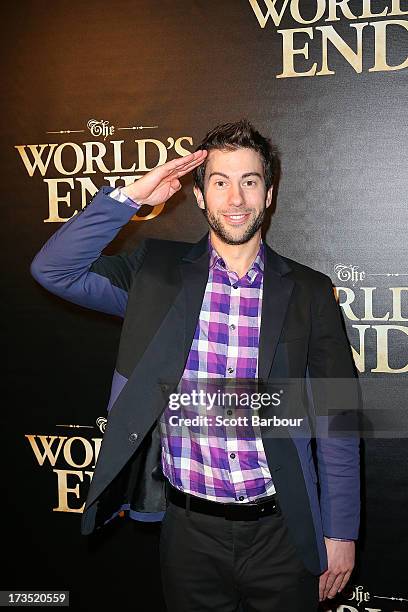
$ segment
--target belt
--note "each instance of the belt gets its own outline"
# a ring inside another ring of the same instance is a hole
[[[244,504],[215,502],[210,500],[204,499],[194,495],[187,494],[167,483],[167,497],[170,502],[182,508],[187,508],[191,511],[216,516],[223,517],[228,520],[257,520],[265,516],[276,514],[278,507],[276,495],[268,496],[263,502],[261,497],[259,502],[251,502]]]

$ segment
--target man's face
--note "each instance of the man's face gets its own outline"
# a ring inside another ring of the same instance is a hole
[[[270,205],[272,197],[272,187],[266,193],[262,160],[259,154],[251,149],[241,148],[234,150],[213,150],[208,153],[204,182],[204,194],[197,188],[193,188],[199,206],[203,211],[213,232],[225,243],[237,245],[247,243],[261,227],[265,214],[266,208]]]

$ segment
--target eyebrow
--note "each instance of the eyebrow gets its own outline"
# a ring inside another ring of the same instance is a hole
[[[245,173],[240,177],[242,178],[246,178],[250,176],[256,176],[262,179],[263,178],[260,173],[253,171],[255,172],[249,172]],[[212,176],[217,175],[221,176],[228,179],[230,178],[230,177],[224,173],[220,172],[211,172],[208,178],[209,180]]]

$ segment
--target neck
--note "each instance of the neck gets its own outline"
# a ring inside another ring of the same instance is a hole
[[[261,241],[261,229],[246,243],[237,245],[231,245],[224,242],[210,229],[210,237],[211,243],[217,252],[224,260],[229,270],[237,273],[239,278],[241,278],[248,272],[258,253]]]

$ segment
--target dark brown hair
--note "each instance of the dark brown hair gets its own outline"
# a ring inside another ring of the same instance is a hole
[[[263,164],[265,185],[267,190],[272,186],[277,165],[278,155],[277,150],[268,139],[262,136],[252,125],[247,119],[243,119],[233,123],[227,123],[219,125],[212,129],[204,138],[196,149],[215,150],[234,150],[240,148],[245,148],[252,149],[260,154]],[[204,193],[204,179],[207,159],[193,171],[194,184]]]

